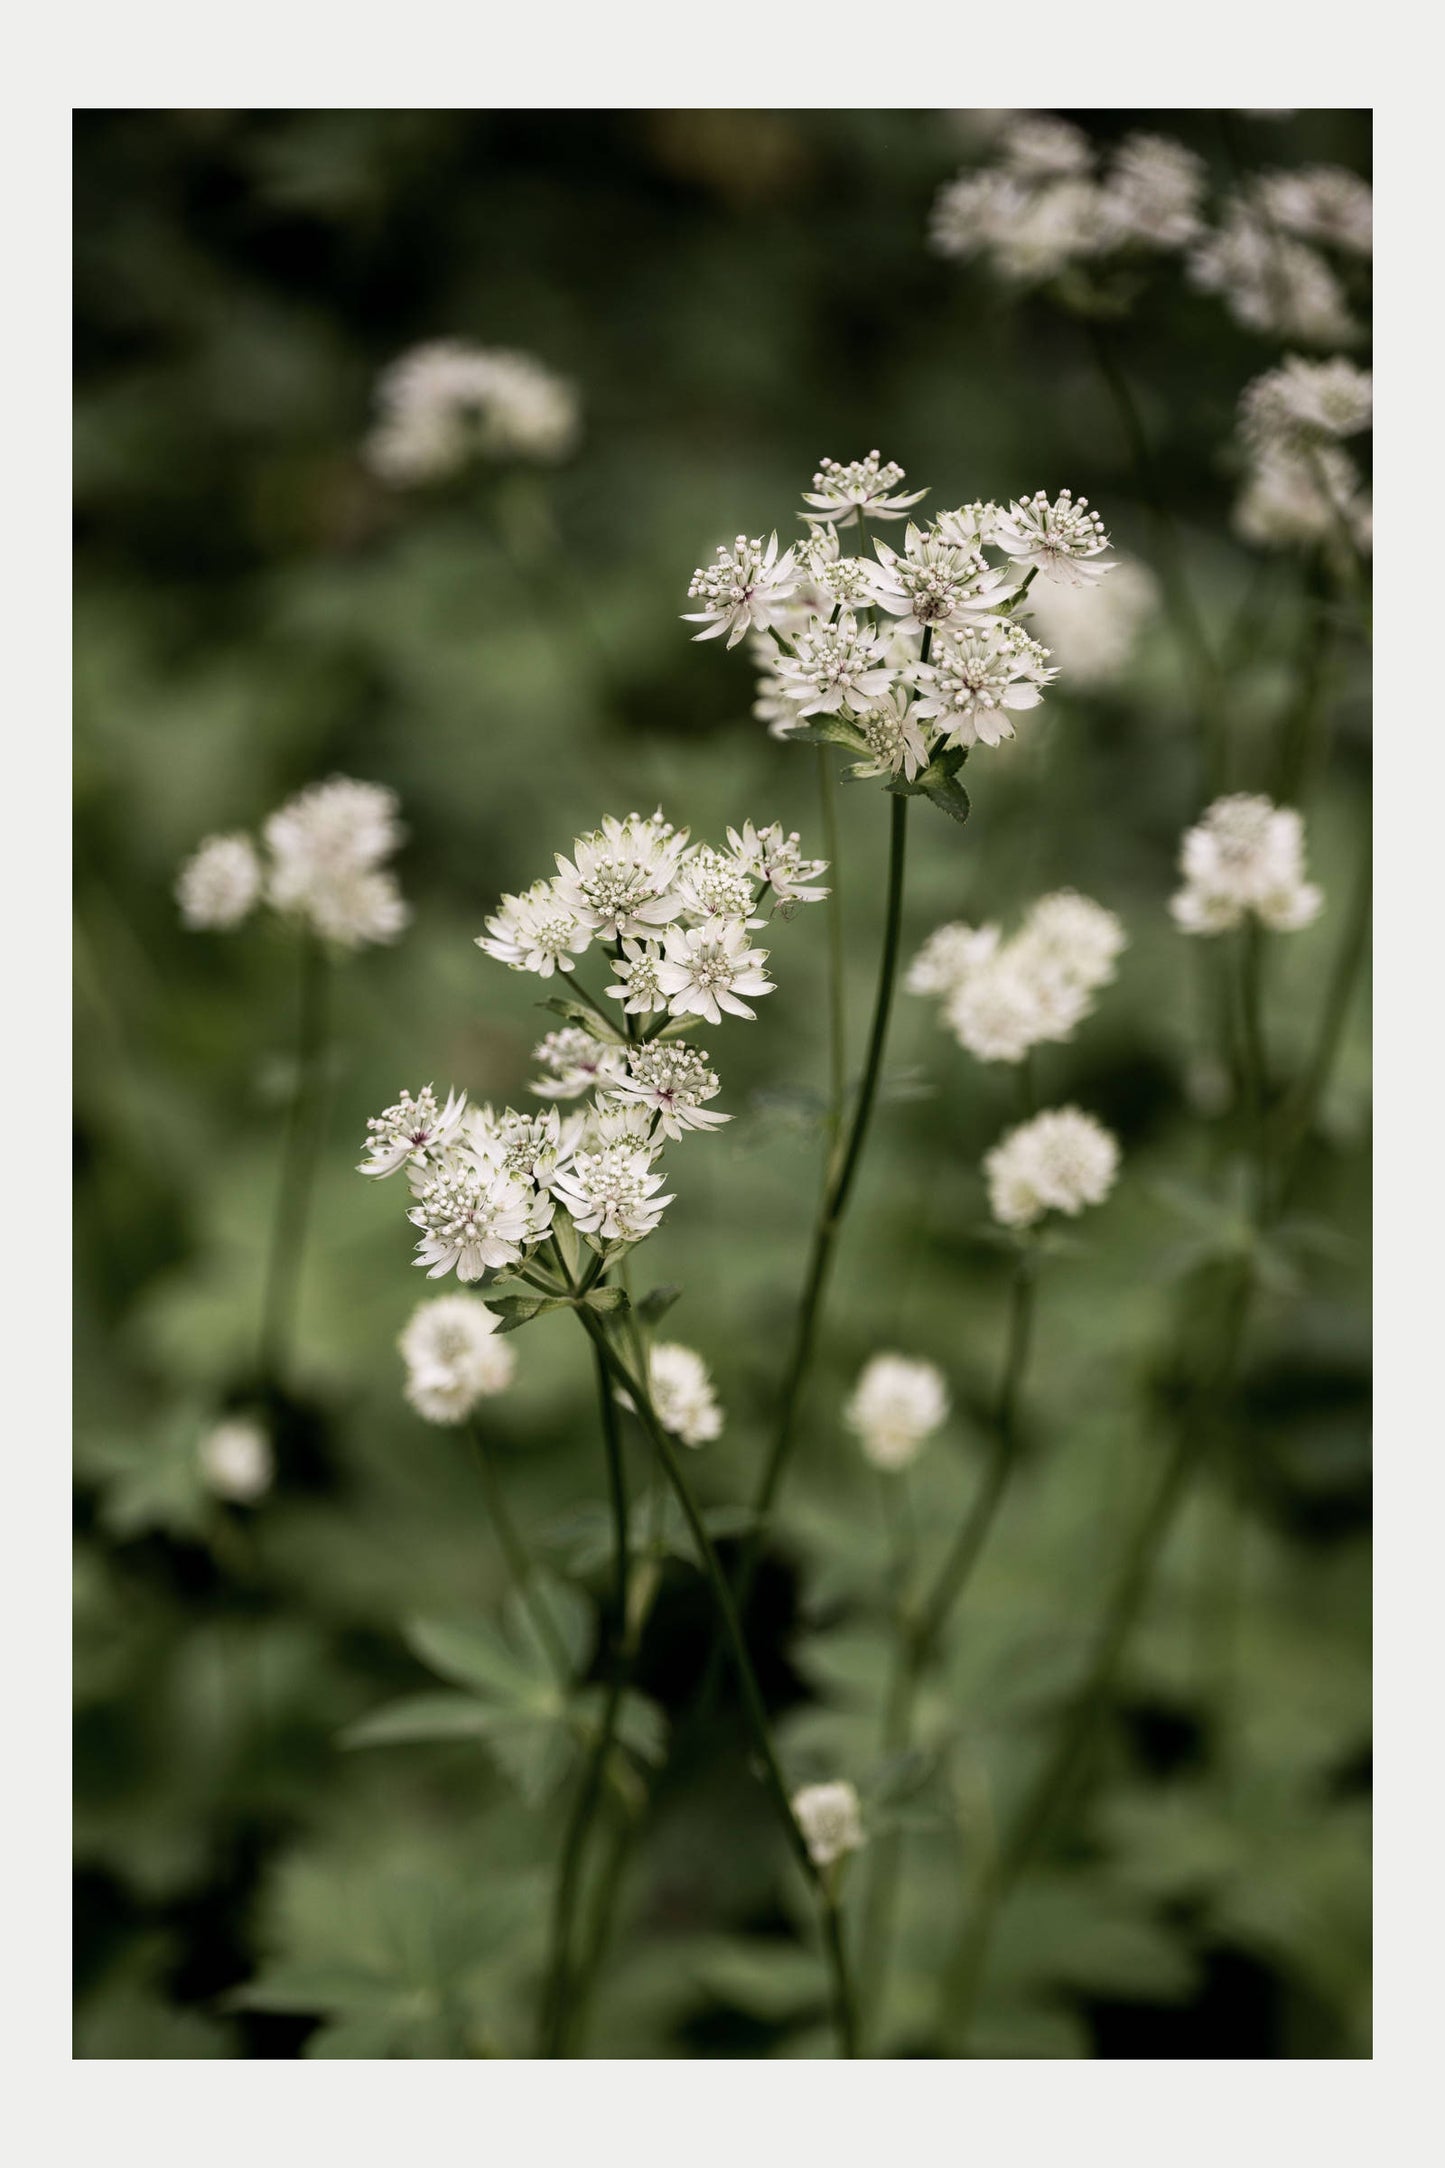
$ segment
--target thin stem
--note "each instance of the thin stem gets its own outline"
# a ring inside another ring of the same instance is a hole
[[[614,1378],[628,1392],[677,1499],[714,1598],[735,1667],[763,1783],[782,1822],[793,1854],[818,1902],[834,1990],[834,2016],[843,2056],[856,2055],[856,2020],[854,1996],[834,1897],[810,1855],[791,1805],[777,1761],[764,1701],[750,1660],[733,1596],[684,1475],[672,1441],[658,1419],[647,1386],[627,1369],[595,1315],[581,1308],[577,1313]]]
[[[301,937],[294,1089],[287,1115],[279,1182],[266,1271],[258,1361],[261,1384],[273,1391],[280,1390],[288,1364],[294,1330],[297,1291],[323,1122],[321,1082],[329,1025],[328,1005],[329,963],[320,941],[307,933]]]
[[[600,1344],[595,1351],[595,1366],[612,1518],[613,1576],[609,1625],[609,1680],[603,1710],[564,1835],[561,1866],[554,1901],[548,1981],[542,2002],[543,2054],[555,2058],[565,2052],[569,2011],[569,1976],[583,1856],[601,1793],[607,1761],[612,1751],[627,1672],[626,1657],[629,1545],[625,1478],[615,1399]]]
[[[1343,1037],[1357,980],[1367,949],[1372,897],[1372,825],[1367,805],[1364,840],[1345,923],[1326,992],[1315,1043],[1295,1093],[1285,1113],[1281,1146],[1281,1188],[1287,1183],[1326,1092]]]
[[[828,747],[820,743],[816,748],[824,848],[832,879],[827,905],[829,949],[829,1098],[828,1127],[830,1163],[841,1134],[846,1086],[846,1037],[845,972],[842,905],[839,863],[839,826],[837,817],[836,786]]]
[[[467,1425],[475,1447],[486,1493],[488,1513],[513,1586],[520,1601],[526,1608],[560,1683],[568,1684],[572,1667],[568,1652],[550,1608],[538,1587],[535,1565],[506,1505],[503,1487],[489,1446],[481,1427],[474,1419]]]

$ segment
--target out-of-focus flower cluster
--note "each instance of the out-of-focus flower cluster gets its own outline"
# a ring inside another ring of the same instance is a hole
[[[1047,1110],[1008,1132],[986,1157],[984,1167],[993,1216],[1003,1227],[1027,1229],[1052,1210],[1076,1217],[1085,1207],[1101,1203],[1114,1185],[1120,1161],[1117,1139],[1092,1116],[1072,1106]]]
[[[364,452],[373,471],[396,487],[415,487],[446,479],[476,460],[555,463],[572,451],[580,434],[580,410],[574,387],[528,354],[441,339],[407,351],[383,373],[376,388],[377,420]]]
[[[775,990],[764,969],[769,954],[750,940],[766,897],[785,910],[828,893],[812,884],[825,865],[803,857],[799,838],[774,827],[729,830],[727,850],[692,842],[658,814],[611,818],[557,858],[558,875],[502,902],[477,944],[501,962],[544,978],[570,972],[595,943],[607,952],[614,983],[601,990],[621,1004],[615,1016],[579,988],[550,1002],[567,1021],[540,1041],[534,1094],[550,1104],[538,1113],[467,1105],[465,1095],[406,1094],[370,1122],[362,1173],[385,1177],[405,1167],[414,1199],[408,1216],[419,1231],[416,1262],[436,1278],[454,1270],[465,1283],[515,1270],[554,1239],[561,1259],[574,1258],[576,1236],[603,1257],[652,1233],[671,1199],[657,1161],[665,1142],[731,1119],[709,1106],[722,1087],[705,1050],[682,1039],[695,1015],[717,1025],[725,1014],[754,1018],[748,1000]],[[716,1433],[701,1382],[675,1354],[662,1387],[681,1412],[677,1433],[694,1443]],[[564,1115],[558,1103],[585,1100],[589,1103]]]
[[[925,1441],[947,1420],[950,1404],[944,1377],[934,1364],[885,1352],[870,1359],[862,1371],[845,1410],[844,1422],[858,1436],[864,1456],[880,1470],[896,1472],[913,1462]]]
[[[193,929],[228,929],[240,923],[262,900],[283,916],[343,949],[394,941],[411,916],[386,861],[403,839],[395,793],[383,786],[338,776],[306,788],[266,818],[260,847],[244,832],[207,838],[182,868],[175,887],[184,923]]]
[[[1114,978],[1116,961],[1127,942],[1122,924],[1111,911],[1072,890],[1042,896],[1031,908],[1018,932],[1005,942],[996,924],[975,928],[958,921],[937,928],[909,966],[905,981],[907,991],[939,999],[941,1019],[967,1051],[982,1062],[1020,1063],[1036,1044],[1065,1041],[1092,1009],[1095,994]]]
[[[1185,883],[1171,900],[1170,911],[1181,930],[1194,935],[1216,935],[1242,926],[1250,916],[1271,931],[1297,931],[1311,924],[1323,906],[1323,892],[1305,877],[1303,820],[1295,809],[1279,807],[1263,795],[1233,794],[1218,798],[1183,838],[1179,860]]]
[[[1058,672],[1017,613],[1034,579],[1067,589],[1093,588],[1112,567],[1103,521],[1084,499],[1042,491],[1004,506],[976,501],[942,513],[926,526],[908,517],[900,549],[867,534],[868,522],[904,520],[926,492],[902,490],[903,470],[874,451],[846,465],[826,459],[802,498],[807,534],[782,551],[776,537],[739,537],[694,574],[688,598],[704,606],[684,614],[702,640],[725,637],[730,648],[746,636],[760,673],[754,712],[777,737],[825,738],[854,752],[853,774],[910,789],[945,754],[950,775],[969,748],[1014,736],[1014,716],[1037,706]],[[862,553],[845,556],[842,537],[856,531]]]
[[[1316,362],[1290,355],[1279,368],[1264,373],[1248,385],[1240,401],[1239,432],[1246,461],[1246,478],[1233,515],[1241,537],[1266,548],[1320,548],[1330,554],[1353,550],[1368,555],[1372,540],[1372,503],[1358,468],[1340,441],[1370,429],[1372,421],[1372,374],[1343,357]]]
[[[467,1420],[481,1399],[504,1391],[515,1371],[515,1354],[509,1342],[497,1336],[498,1317],[478,1297],[458,1293],[435,1297],[418,1305],[397,1342],[406,1366],[405,1397],[424,1421],[453,1426]]]
[[[865,1841],[859,1797],[855,1787],[844,1779],[804,1786],[793,1795],[791,1806],[811,1859],[818,1868],[828,1869],[848,1853],[861,1848]]]

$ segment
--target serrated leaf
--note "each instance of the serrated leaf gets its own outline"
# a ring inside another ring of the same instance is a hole
[[[931,802],[960,824],[968,820],[971,810],[971,803],[967,791],[952,776],[924,785],[924,793]]]
[[[544,1312],[573,1306],[570,1297],[553,1297],[541,1294],[489,1296],[487,1304],[499,1320],[496,1330],[501,1335],[515,1330]]]

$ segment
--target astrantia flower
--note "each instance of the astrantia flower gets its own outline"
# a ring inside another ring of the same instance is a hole
[[[1142,131],[1126,137],[1115,152],[1101,198],[1101,213],[1106,245],[1129,244],[1164,249],[1187,246],[1201,231],[1200,204],[1208,174],[1204,161],[1176,140]]]
[[[260,897],[263,876],[259,857],[249,837],[241,833],[208,837],[184,865],[177,879],[176,892],[184,924],[191,929],[227,929],[237,924],[249,914]]]
[[[306,913],[315,932],[340,947],[351,949],[390,942],[400,934],[412,915],[390,870],[364,870],[341,872],[314,885]]]
[[[1094,991],[1113,980],[1115,963],[1128,942],[1122,923],[1114,913],[1074,890],[1062,890],[1045,895],[1032,906],[1011,949],[1037,975],[1057,974],[1086,991]]]
[[[259,1423],[243,1416],[224,1419],[201,1437],[196,1451],[203,1480],[216,1495],[236,1503],[253,1503],[271,1487],[276,1469],[270,1437]]]
[[[439,1109],[434,1089],[430,1084],[415,1097],[404,1091],[398,1102],[384,1110],[380,1116],[368,1119],[367,1158],[356,1170],[367,1175],[385,1177],[407,1164],[420,1165],[440,1157],[459,1134],[466,1108],[466,1094],[449,1093],[444,1107]]]
[[[658,984],[668,996],[672,1015],[697,1014],[718,1025],[723,1011],[753,1020],[756,1012],[739,997],[744,994],[759,996],[775,989],[761,968],[770,952],[750,946],[742,923],[733,922],[690,929],[671,928],[666,936],[663,959],[658,966]]]
[[[881,634],[860,625],[852,612],[844,609],[832,624],[817,620],[797,638],[793,655],[780,655],[776,673],[797,701],[800,720],[819,713],[836,713],[845,706],[864,709],[890,691],[894,674],[887,664],[887,645]]]
[[[1027,595],[1027,612],[1072,685],[1091,686],[1106,683],[1118,676],[1129,660],[1142,625],[1158,605],[1158,586],[1149,570],[1136,560],[1117,558],[1108,581],[1097,587],[1077,588],[1057,582],[1035,582]]]
[[[727,840],[735,855],[755,874],[759,881],[770,887],[780,906],[826,900],[829,889],[812,885],[818,875],[828,870],[828,861],[803,858],[799,833],[787,833],[776,823],[759,830],[749,820],[741,832],[728,828]]]
[[[764,922],[752,917],[758,884],[749,866],[734,854],[725,853],[710,845],[701,845],[688,856],[679,873],[676,887],[687,915],[703,922],[713,919],[738,920],[755,928]]]
[[[970,554],[976,554],[994,543],[996,526],[1002,509],[992,501],[976,500],[939,514],[932,530],[938,537]]]
[[[1188,259],[1188,272],[1193,283],[1203,291],[1219,294],[1237,321],[1256,331],[1323,347],[1349,344],[1359,333],[1349,313],[1342,287],[1326,260],[1305,243],[1283,237],[1277,224],[1265,218],[1257,207],[1236,196],[1228,207],[1222,227],[1204,237]]]
[[[1371,533],[1371,502],[1350,456],[1337,444],[1288,445],[1277,442],[1256,454],[1233,512],[1233,524],[1243,539],[1263,548],[1294,549],[1320,545],[1338,551],[1352,547],[1368,555]]]
[[[544,1234],[552,1216],[551,1198],[523,1179],[477,1159],[457,1155],[418,1182],[415,1204],[407,1216],[422,1231],[415,1261],[434,1279],[453,1269],[462,1282],[478,1281],[487,1272],[518,1262],[526,1250]]]
[[[1058,673],[1048,667],[1047,651],[1010,620],[990,619],[976,627],[944,631],[934,645],[930,663],[915,665],[912,674],[920,689],[914,712],[919,719],[934,719],[944,732],[944,744],[969,746],[980,741],[992,747],[1015,734],[1009,714],[1039,705],[1042,687]]]
[[[723,1429],[723,1417],[706,1364],[695,1351],[678,1343],[660,1342],[651,1347],[648,1358],[648,1386],[661,1426],[692,1448],[715,1440]]]
[[[1088,172],[1092,163],[1092,148],[1085,132],[1072,123],[1050,115],[1022,114],[1000,131],[999,146],[1005,164],[1021,175],[1036,179]]]
[[[1258,446],[1339,440],[1371,427],[1373,375],[1342,356],[1318,363],[1290,355],[1279,368],[1267,372],[1249,383],[1240,400],[1240,431],[1246,442]]]
[[[862,1371],[846,1409],[844,1421],[859,1436],[865,1457],[880,1469],[900,1470],[914,1460],[924,1440],[940,1427],[949,1413],[949,1399],[942,1374],[933,1364],[893,1354],[873,1356]]]
[[[827,1869],[847,1853],[859,1849],[865,1841],[858,1795],[854,1786],[844,1780],[804,1786],[792,1796],[791,1806],[809,1854],[816,1867]]]
[[[910,782],[928,762],[930,750],[907,690],[896,686],[884,698],[853,717],[857,727],[869,745],[869,760],[855,764],[851,772],[858,777],[902,774]]]
[[[949,995],[973,971],[992,956],[999,944],[999,929],[992,924],[977,929],[964,922],[953,922],[938,927],[928,938],[908,968],[904,983],[906,992],[923,995]]]
[[[554,1188],[559,1170],[565,1165],[581,1133],[582,1123],[578,1115],[563,1119],[555,1106],[540,1114],[520,1113],[508,1107],[500,1115],[488,1107],[472,1109],[466,1124],[466,1140],[472,1152],[480,1161],[536,1184],[541,1189]]]
[[[680,860],[687,846],[687,831],[676,831],[658,815],[646,819],[634,813],[621,822],[606,816],[599,830],[574,842],[572,861],[558,853],[558,877],[555,886],[558,902],[600,938],[641,937],[676,918],[683,909],[682,899],[672,891]]]
[[[1176,924],[1186,933],[1211,935],[1236,928],[1251,912],[1263,926],[1275,931],[1296,931],[1311,923],[1323,906],[1323,892],[1304,878],[1304,825],[1297,810],[1278,807],[1265,796],[1234,794],[1216,800],[1182,842],[1180,864],[1186,881],[1169,905]]]
[[[397,1344],[408,1368],[404,1394],[414,1409],[428,1422],[451,1425],[465,1421],[481,1398],[502,1392],[511,1381],[515,1368],[515,1353],[509,1341],[497,1336],[498,1316],[477,1297],[453,1293],[423,1302],[413,1313]]]
[[[983,1161],[993,1216],[1002,1225],[1020,1228],[1031,1226],[1052,1208],[1074,1217],[1087,1205],[1102,1203],[1116,1180],[1120,1155],[1116,1139],[1096,1119],[1073,1106],[1047,1111],[1009,1132]]]
[[[560,1100],[573,1099],[619,1079],[625,1074],[626,1056],[623,1046],[600,1041],[579,1027],[567,1027],[547,1034],[532,1052],[548,1073],[530,1086],[535,1096]]]
[[[689,597],[703,603],[702,609],[684,614],[685,621],[697,622],[706,628],[694,637],[700,641],[727,635],[727,647],[735,646],[751,629],[767,629],[776,623],[798,586],[799,576],[792,550],[779,555],[776,532],[767,542],[738,535],[731,552],[719,545],[714,563],[697,569],[689,586]]]
[[[620,982],[602,989],[605,995],[623,1001],[625,1015],[649,1014],[666,1011],[669,997],[660,988],[657,972],[661,952],[655,944],[627,940],[622,943],[623,957],[612,961],[611,967]]]
[[[980,1062],[1021,1062],[1035,1044],[1064,1041],[1089,1012],[1087,991],[1057,974],[1036,969],[1010,945],[967,973],[949,993],[944,1006],[944,1019],[963,1048]]]
[[[588,949],[593,932],[560,900],[556,881],[540,880],[520,895],[503,895],[499,911],[486,920],[488,934],[476,937],[476,945],[511,968],[549,977],[557,968],[567,973],[575,969],[574,958]]]
[[[652,1171],[656,1148],[624,1141],[596,1151],[579,1150],[557,1180],[556,1191],[580,1232],[600,1234],[604,1240],[637,1241],[654,1231],[672,1195],[658,1195],[666,1176]]]
[[[869,520],[898,519],[927,493],[923,490],[900,494],[896,486],[904,480],[904,470],[894,462],[883,464],[876,448],[863,459],[843,464],[833,459],[824,459],[814,476],[812,490],[804,493],[804,503],[814,509],[803,515],[813,522],[828,521],[843,529],[855,523],[860,512]]]
[[[1034,568],[1042,577],[1077,586],[1099,581],[1112,565],[1099,561],[1110,543],[1099,514],[1089,509],[1087,497],[1075,500],[1066,488],[1052,502],[1044,490],[1025,500],[1016,500],[995,519],[993,540],[1015,563]]]
[[[392,875],[380,865],[402,840],[395,793],[385,787],[336,776],[301,792],[269,817],[263,831],[271,857],[265,895],[274,908],[305,923],[324,938],[349,948],[392,940],[410,916]]]
[[[1319,242],[1365,257],[1372,253],[1372,191],[1369,182],[1345,168],[1318,166],[1270,173],[1260,176],[1255,183],[1256,195],[1267,218],[1278,228],[1306,240]]]
[[[901,555],[881,542],[875,545],[878,563],[870,571],[874,595],[885,610],[900,620],[899,630],[905,633],[920,633],[927,627],[951,623],[962,617],[982,615],[997,608],[1018,583],[1002,569],[989,566],[980,551],[957,545],[936,529],[924,532],[910,521]]]
[[[477,348],[457,341],[434,341],[408,351],[383,374],[377,386],[378,422],[366,446],[366,460],[386,481],[406,487],[435,481],[456,473],[474,457],[555,462],[573,448],[579,432],[578,402],[571,386],[528,354]]]
[[[732,1118],[726,1114],[706,1112],[703,1104],[716,1096],[721,1088],[704,1052],[680,1042],[655,1042],[628,1050],[628,1075],[612,1088],[612,1096],[641,1105],[659,1116],[661,1129],[668,1138],[678,1139],[686,1129],[713,1129]]]

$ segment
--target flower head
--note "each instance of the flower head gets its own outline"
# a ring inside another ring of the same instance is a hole
[[[1202,238],[1187,261],[1190,279],[1202,291],[1219,294],[1236,320],[1254,331],[1324,347],[1347,345],[1359,335],[1337,276],[1318,251],[1302,241],[1286,238],[1255,204],[1236,196],[1228,206],[1222,226]]]
[[[928,626],[939,626],[993,611],[1018,585],[1005,570],[989,565],[978,548],[969,548],[950,539],[938,526],[924,533],[911,521],[906,530],[904,552],[896,553],[881,541],[875,545],[878,563],[871,569],[872,590],[881,607],[899,619],[901,632],[918,633]]]
[[[683,899],[685,915],[704,923],[714,919],[737,920],[755,928],[764,922],[751,917],[756,902],[758,882],[752,867],[735,853],[724,852],[711,845],[701,845],[689,854],[678,877],[678,893]]]
[[[1042,698],[1040,688],[1058,673],[1048,667],[1047,651],[1012,620],[990,619],[961,630],[946,630],[934,644],[930,663],[914,665],[911,673],[920,687],[914,715],[938,722],[946,745],[996,744],[1015,735],[1010,714],[1037,706]]]
[[[1256,196],[1265,215],[1278,228],[1304,240],[1322,243],[1348,253],[1367,257],[1372,253],[1373,221],[1371,184],[1345,168],[1319,166],[1265,173],[1256,181]]]
[[[473,1155],[480,1161],[532,1183],[543,1190],[555,1187],[558,1172],[568,1161],[581,1133],[582,1120],[576,1115],[563,1119],[554,1105],[541,1113],[519,1112],[507,1107],[499,1116],[489,1107],[472,1108],[466,1123],[466,1142]]]
[[[995,952],[999,943],[999,929],[992,924],[976,929],[965,922],[952,922],[935,929],[908,967],[904,982],[906,992],[923,995],[948,995]]]
[[[864,1454],[876,1467],[890,1471],[904,1468],[915,1458],[923,1442],[944,1423],[949,1411],[949,1399],[942,1374],[933,1364],[893,1354],[879,1354],[866,1363],[845,1411],[845,1423],[859,1436]]]
[[[855,523],[860,513],[871,520],[898,519],[927,493],[923,490],[899,494],[897,485],[904,480],[904,470],[894,462],[883,464],[876,448],[866,458],[843,464],[833,459],[824,459],[814,476],[812,490],[804,493],[804,503],[813,508],[803,516],[814,522],[825,521],[844,529]]]
[[[714,562],[695,571],[688,596],[704,605],[699,610],[683,614],[686,621],[700,623],[705,628],[694,637],[700,641],[727,635],[727,646],[734,646],[752,629],[766,630],[779,620],[799,584],[799,573],[791,549],[779,556],[776,532],[767,542],[738,535],[731,552],[719,544]]]
[[[894,685],[886,695],[852,718],[868,746],[869,759],[854,765],[853,774],[860,777],[901,774],[911,782],[929,761],[930,749],[909,694],[903,686]]]
[[[945,997],[944,1018],[958,1041],[975,1059],[985,1062],[1020,1063],[1035,1044],[1065,1040],[1090,1009],[1086,990],[1057,975],[1032,968],[1029,959],[1010,944],[964,976]]]
[[[231,1417],[214,1426],[199,1439],[197,1455],[203,1480],[216,1495],[238,1504],[254,1503],[272,1486],[275,1470],[274,1454],[269,1435],[259,1422],[245,1417]]]
[[[657,973],[660,956],[656,944],[625,940],[622,944],[623,956],[613,960],[611,967],[619,982],[603,989],[605,995],[624,1002],[623,1015],[642,1015],[666,1011],[669,999],[660,986]]]
[[[1099,561],[1110,542],[1099,514],[1089,509],[1087,497],[1075,500],[1066,488],[1052,502],[1044,490],[1025,500],[1016,500],[995,519],[993,540],[1016,563],[1034,568],[1042,577],[1075,586],[1096,582],[1113,566]]]
[[[572,861],[558,853],[558,878],[553,885],[559,903],[585,927],[604,940],[642,936],[680,916],[685,904],[672,889],[688,839],[686,830],[676,831],[658,814],[646,819],[634,813],[621,822],[608,815],[597,832],[574,841]]]
[[[596,1151],[579,1149],[556,1180],[555,1190],[581,1232],[600,1234],[606,1241],[636,1242],[654,1231],[672,1195],[657,1195],[666,1177],[652,1171],[657,1148],[629,1140],[604,1146]]]
[[[486,920],[487,934],[476,938],[477,946],[511,968],[548,977],[558,968],[565,973],[575,969],[574,958],[589,948],[593,932],[560,899],[556,880],[539,880],[520,895],[503,895],[499,911]]]
[[[779,823],[758,830],[749,820],[741,832],[728,828],[728,843],[737,858],[765,885],[770,887],[780,907],[825,900],[830,890],[813,885],[818,875],[828,870],[828,861],[804,859],[798,832],[785,832]]]
[[[439,1109],[433,1086],[427,1085],[415,1098],[407,1091],[379,1116],[367,1119],[366,1159],[356,1170],[370,1176],[385,1177],[407,1164],[419,1166],[441,1158],[459,1133],[466,1107],[466,1094],[449,1093],[444,1107]]]
[[[230,929],[248,916],[260,897],[263,877],[260,860],[251,839],[242,833],[208,837],[181,869],[175,888],[184,924],[191,929]]]
[[[263,833],[272,858],[266,884],[266,898],[278,911],[302,921],[324,938],[350,948],[393,940],[410,917],[391,873],[380,865],[402,840],[395,793],[386,787],[337,776],[302,791],[267,818]]]
[[[416,1203],[407,1215],[421,1231],[415,1262],[435,1279],[454,1269],[462,1282],[479,1281],[486,1272],[516,1263],[545,1232],[552,1218],[552,1199],[524,1179],[473,1155],[451,1154],[440,1166],[420,1172],[415,1183]]]
[[[579,1027],[567,1027],[547,1034],[532,1052],[548,1073],[533,1082],[531,1089],[536,1096],[560,1100],[573,1099],[623,1078],[627,1059],[622,1044],[603,1042]]]
[[[628,1049],[626,1077],[613,1087],[612,1097],[642,1106],[658,1116],[663,1135],[676,1140],[686,1129],[714,1129],[732,1118],[725,1114],[706,1111],[705,1103],[718,1095],[720,1082],[701,1050],[679,1042],[656,1041]]]
[[[516,1357],[508,1340],[497,1337],[498,1316],[477,1297],[458,1293],[425,1300],[411,1316],[398,1342],[407,1370],[404,1395],[426,1422],[451,1425],[465,1421],[481,1398],[502,1392],[512,1380]]]
[[[770,952],[750,946],[742,922],[712,922],[694,929],[671,928],[666,935],[663,958],[657,967],[658,985],[668,995],[670,1012],[675,1016],[695,1013],[718,1025],[723,1011],[753,1020],[756,1012],[740,998],[744,994],[763,995],[775,989],[762,968]]]
[[[572,387],[528,354],[479,348],[447,339],[424,344],[402,355],[382,376],[377,387],[378,421],[365,449],[368,463],[386,482],[405,487],[441,481],[474,459],[556,462],[572,449],[579,433],[578,401]]]
[[[678,1343],[660,1342],[653,1345],[648,1355],[648,1385],[661,1426],[692,1448],[715,1440],[723,1429],[723,1415],[706,1365],[695,1351]]]
[[[1009,1131],[983,1162],[993,1216],[1005,1227],[1031,1227],[1051,1208],[1075,1217],[1085,1206],[1102,1203],[1116,1180],[1120,1156],[1116,1138],[1091,1116],[1072,1106],[1048,1111]]]
[[[1169,905],[1177,926],[1189,934],[1212,935],[1238,927],[1251,912],[1263,926],[1275,931],[1296,931],[1311,923],[1323,906],[1323,892],[1304,878],[1304,821],[1295,809],[1278,807],[1265,796],[1233,794],[1214,801],[1201,822],[1184,835],[1180,861],[1185,883]]]
[[[887,661],[887,644],[881,635],[859,624],[853,612],[843,608],[831,624],[816,618],[797,638],[792,656],[781,655],[776,666],[778,676],[796,702],[799,720],[821,713],[835,713],[846,706],[855,710],[865,708],[888,692],[895,676]]]
[[[808,1785],[795,1792],[790,1803],[811,1859],[817,1867],[826,1869],[849,1852],[859,1849],[865,1841],[858,1795],[854,1786],[846,1780]]]
[[[1024,958],[1031,969],[1041,975],[1056,974],[1090,993],[1115,978],[1115,963],[1128,942],[1120,919],[1104,907],[1074,890],[1060,890],[1041,897],[1031,908],[1013,945],[1015,955]]]
[[[1116,150],[1103,191],[1100,206],[1106,246],[1123,244],[1160,249],[1182,248],[1194,240],[1201,230],[1200,205],[1208,174],[1203,160],[1176,140],[1140,131],[1125,138]]]
[[[1287,356],[1283,364],[1251,381],[1240,400],[1240,430],[1246,442],[1257,447],[1317,443],[1344,438],[1370,428],[1372,420],[1372,372],[1361,369],[1343,356],[1315,363],[1298,356]]]
[[[1292,445],[1273,442],[1255,455],[1233,513],[1234,527],[1245,540],[1263,548],[1290,549],[1320,546],[1335,553],[1353,550],[1368,553],[1371,540],[1371,502],[1351,457],[1337,444]]]

